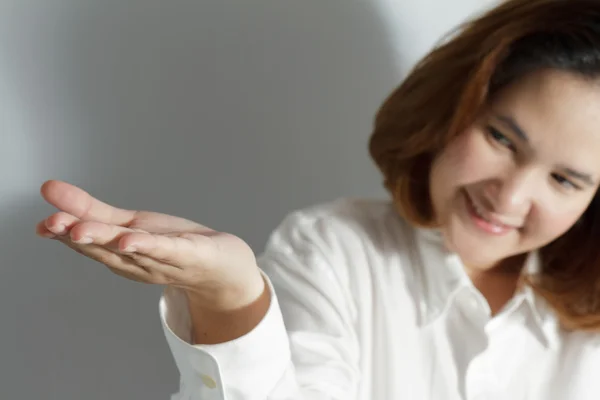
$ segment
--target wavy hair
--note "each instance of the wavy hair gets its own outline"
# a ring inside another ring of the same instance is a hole
[[[384,185],[391,194],[399,213],[411,223],[421,226],[433,226],[434,214],[429,193],[429,174],[432,161],[451,140],[471,126],[499,90],[524,75],[540,69],[558,69],[591,79],[600,78],[600,1],[584,0],[509,0],[462,25],[420,61],[401,84],[385,101],[376,115],[374,129],[369,142],[369,153],[384,176]],[[580,221],[556,240],[540,249],[541,269],[537,276],[527,278],[526,282],[554,308],[563,326],[568,329],[600,331],[600,244],[600,199],[597,193]]]

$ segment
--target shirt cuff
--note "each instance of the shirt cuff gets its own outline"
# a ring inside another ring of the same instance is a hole
[[[271,302],[265,316],[252,331],[234,340],[223,343],[210,345],[191,345],[192,325],[187,300],[182,290],[171,287],[166,288],[160,300],[160,314],[166,338],[181,376],[181,391],[198,398],[210,400],[229,399],[267,398],[284,374],[291,361],[289,342],[278,301],[272,283],[266,274],[260,270],[271,294]]]

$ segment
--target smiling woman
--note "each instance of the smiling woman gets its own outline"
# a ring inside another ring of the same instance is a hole
[[[595,175],[600,175],[600,159],[596,155],[600,148],[600,136],[595,115],[600,104],[600,89],[567,72],[547,70],[530,74],[498,93],[486,113],[468,129],[451,142],[433,163],[431,177],[431,197],[437,210],[446,210],[438,213],[438,222],[449,232],[455,230],[452,219],[450,206],[458,205],[460,210],[469,210],[468,204],[477,212],[472,222],[494,236],[483,235],[472,237],[454,232],[464,243],[448,238],[466,262],[487,267],[506,257],[542,247],[567,231],[584,211],[595,193],[596,187],[589,174],[579,171],[594,171]],[[452,194],[459,194],[458,204],[450,202]]]
[[[460,35],[425,58],[381,108],[371,142],[371,153],[382,170],[400,212],[416,224],[441,228],[447,247],[458,253],[472,273],[496,270],[515,261],[512,257],[539,249],[541,258],[538,274],[522,277],[555,308],[565,328],[600,330],[600,256],[591,237],[599,237],[600,220],[595,202],[588,207],[596,195],[600,173],[600,49],[600,24],[597,3],[580,1],[571,6],[559,1],[535,1],[518,5],[513,0],[478,21],[466,25]],[[584,20],[580,15],[583,9],[588,13]]]
[[[292,212],[273,233],[263,254],[257,258],[242,239],[180,218],[155,213],[120,210],[94,199],[82,190],[61,182],[48,182],[41,190],[46,199],[62,211],[39,224],[37,231],[103,263],[118,274],[134,280],[169,285],[160,304],[163,328],[181,375],[181,389],[174,399],[233,400],[527,399],[532,400],[598,400],[600,361],[600,212],[598,196],[600,164],[600,1],[512,0],[470,22],[421,61],[378,111],[369,150],[382,172],[392,200],[342,199]]]

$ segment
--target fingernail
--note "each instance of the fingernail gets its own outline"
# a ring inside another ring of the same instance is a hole
[[[54,233],[60,235],[65,233],[66,231],[66,227],[64,224],[60,224],[60,225],[55,226],[52,230]]]
[[[75,240],[76,243],[81,244],[89,244],[93,242],[93,240],[91,238],[87,237],[83,237],[78,240]]]
[[[131,252],[135,252],[137,250],[135,246],[129,246],[127,247],[122,251],[130,253]]]

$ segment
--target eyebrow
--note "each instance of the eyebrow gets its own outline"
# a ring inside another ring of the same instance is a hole
[[[529,143],[529,139],[527,135],[524,131],[512,117],[504,115],[495,115],[496,119],[502,122],[508,127],[520,138],[525,142]],[[560,168],[565,174],[586,184],[591,186],[595,186],[595,182],[590,174],[584,173],[565,166],[560,166]]]

